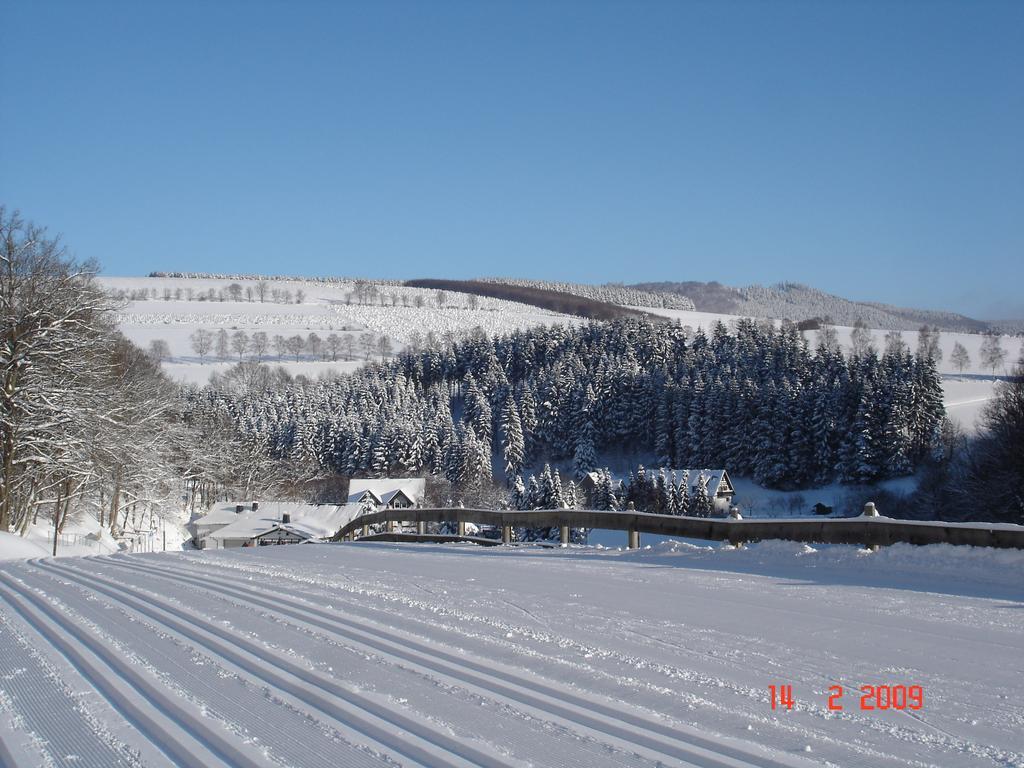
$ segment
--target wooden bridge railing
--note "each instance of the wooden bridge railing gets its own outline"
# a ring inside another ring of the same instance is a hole
[[[769,519],[747,520],[658,515],[632,511],[570,510],[566,509],[518,511],[454,508],[382,509],[362,515],[341,528],[335,536],[335,540],[357,538],[357,532],[366,536],[370,525],[384,523],[416,523],[421,534],[427,522],[456,522],[463,533],[465,522],[502,527],[504,542],[511,542],[511,529],[517,527],[560,527],[563,544],[568,543],[568,528],[594,528],[626,531],[629,549],[639,547],[639,533],[645,533],[729,542],[736,544],[769,539],[780,539],[811,543],[857,544],[872,547],[902,542],[920,545],[938,543],[1024,549],[1024,526],[899,520],[882,517],[868,517],[817,519]]]

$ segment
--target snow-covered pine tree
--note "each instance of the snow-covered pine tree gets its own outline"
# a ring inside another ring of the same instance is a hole
[[[692,498],[691,507],[691,515],[697,517],[708,518],[713,510],[713,504],[707,489],[708,477],[702,471],[698,476],[695,486],[695,491]]]
[[[523,510],[528,508],[526,505],[526,487],[521,476],[517,474],[514,479],[509,499],[509,505],[511,509],[518,510]]]
[[[525,453],[525,446],[521,421],[513,397],[508,397],[502,410],[501,418],[502,446],[506,472],[507,476],[518,475],[523,466]]]
[[[530,475],[527,482],[523,505],[522,509],[529,510],[542,508],[543,500],[543,493],[538,480],[534,475]]]
[[[570,481],[564,492],[564,506],[569,509],[580,509],[580,495],[577,487],[575,481]]]
[[[589,416],[583,420],[581,431],[577,434],[574,455],[574,466],[576,478],[581,478],[588,472],[592,470],[597,463],[593,424]]]
[[[691,511],[692,503],[690,492],[690,484],[689,473],[687,470],[683,470],[678,484],[676,488],[677,496],[676,506],[679,515],[689,515],[693,513]]]

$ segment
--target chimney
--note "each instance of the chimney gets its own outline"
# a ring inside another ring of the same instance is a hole
[[[240,514],[242,513],[244,509],[244,505],[240,504],[236,504],[235,509],[236,514]]]
[[[282,524],[288,524],[291,522],[291,518],[290,513],[283,513],[282,516]]]
[[[251,510],[255,512],[256,511],[257,511],[259,506],[258,502],[253,501],[251,506]]]

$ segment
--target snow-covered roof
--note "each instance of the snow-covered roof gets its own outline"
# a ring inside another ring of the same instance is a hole
[[[363,512],[362,506],[358,504],[346,504],[344,505],[323,505],[308,511],[308,513],[300,516],[293,515],[290,524],[294,526],[300,526],[317,537],[332,536],[341,528]]]
[[[281,524],[279,517],[258,512],[239,515],[236,521],[210,534],[208,538],[221,540],[230,539],[249,539],[267,532]]]
[[[734,491],[725,469],[695,469],[673,470],[679,477],[684,472],[688,472],[688,477],[691,493],[695,491],[701,477],[705,478],[705,485],[708,495],[712,498],[721,491],[727,493],[733,493]],[[723,488],[723,479],[725,483]]]
[[[349,503],[358,503],[368,490],[381,504],[388,504],[400,489],[415,504],[422,503],[425,491],[425,478],[378,478],[376,479],[351,479],[349,490]]]
[[[306,540],[316,538],[320,538],[319,534],[314,533],[304,526],[297,524],[287,523],[287,524],[279,522],[261,534],[257,534],[257,537],[271,533],[280,530]]]
[[[251,503],[244,504],[244,509],[242,513],[236,513],[236,502],[218,504],[208,513],[192,521],[191,525],[199,527],[214,525],[227,525],[237,520],[240,514],[247,514],[251,512]]]
[[[248,539],[265,534],[279,527],[313,537],[320,538],[333,535],[342,527],[361,513],[362,509],[359,504],[328,505],[291,504],[287,506],[282,503],[282,512],[289,514],[291,518],[289,523],[282,523],[282,517],[271,504],[265,511],[261,505],[260,511],[235,515],[235,520],[230,524],[210,534],[208,538],[222,540]]]

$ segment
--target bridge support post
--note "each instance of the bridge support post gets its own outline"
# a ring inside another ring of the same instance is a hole
[[[636,529],[630,528],[628,531],[628,538],[627,549],[639,549],[640,545],[640,533]]]
[[[567,547],[569,543],[569,526],[564,525],[560,527],[560,547]]]
[[[512,539],[511,530],[511,526],[507,525],[502,525],[502,544],[510,544]]]
[[[417,521],[417,534],[421,535],[425,535],[426,531],[426,525],[425,521]]]
[[[457,528],[459,536],[466,536],[466,522],[460,520],[458,523],[458,528]]]

